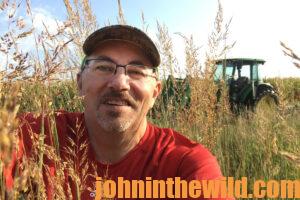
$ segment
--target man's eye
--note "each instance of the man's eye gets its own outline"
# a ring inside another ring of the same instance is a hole
[[[129,69],[131,70],[128,69],[127,71],[128,75],[137,76],[144,77],[145,75],[145,73],[143,71],[135,69]]]
[[[114,72],[114,67],[107,65],[97,65],[95,68],[96,71],[105,72]]]

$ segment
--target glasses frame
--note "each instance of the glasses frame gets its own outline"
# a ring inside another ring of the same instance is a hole
[[[156,72],[156,68],[144,65],[132,64],[121,65],[116,63],[112,61],[99,58],[96,58],[92,59],[85,59],[84,62],[84,66],[82,70],[83,71],[84,69],[89,67],[88,62],[91,61],[95,60],[98,61],[105,61],[110,62],[116,65],[116,66],[115,70],[113,74],[114,76],[117,72],[118,67],[120,67],[124,68],[125,75],[127,75],[127,66],[132,66],[143,67],[147,68],[152,69],[153,74],[154,73]],[[146,74],[142,74],[146,77],[151,77],[156,79],[157,81],[158,79],[156,75]]]

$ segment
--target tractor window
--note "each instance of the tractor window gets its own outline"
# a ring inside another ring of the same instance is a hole
[[[256,80],[254,81],[259,80],[260,75],[258,69],[258,64],[254,64],[253,67],[253,72],[252,70],[253,75],[252,73],[253,80]]]
[[[229,78],[233,78],[233,69],[234,69],[232,65],[228,65],[226,68],[226,73],[225,71],[226,75],[226,80],[231,79]]]
[[[223,66],[222,64],[218,64],[214,75],[214,80],[217,81],[221,81],[219,80],[223,79]],[[233,69],[234,69],[232,65],[227,65],[225,71],[225,80],[227,80],[231,78],[232,78],[233,74]]]
[[[243,65],[241,69],[241,77],[246,77],[250,79],[250,65]]]
[[[216,70],[214,74],[214,80],[216,81],[220,81],[221,78],[222,80],[222,67],[223,65],[222,64],[218,64]]]

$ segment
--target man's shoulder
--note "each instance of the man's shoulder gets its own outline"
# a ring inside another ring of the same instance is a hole
[[[73,135],[76,135],[76,131],[83,130],[84,126],[84,120],[83,113],[75,112],[69,112],[61,110],[46,114],[27,112],[29,113],[23,113],[18,115],[19,123],[19,134],[24,143],[25,149],[31,149],[34,138],[37,138],[41,133],[45,135],[45,142],[48,144],[52,144],[53,137],[56,133],[60,142],[65,143],[65,139]]]
[[[173,129],[169,128],[162,128],[152,124],[150,124],[151,127],[156,138],[157,138],[171,147],[175,149],[173,150],[187,151],[187,153],[193,151],[197,151],[200,153],[204,153],[209,152],[203,145],[190,139],[186,136],[179,132]]]
[[[165,151],[169,152],[169,157],[173,159],[180,159],[180,165],[178,168],[178,174],[182,177],[193,179],[212,179],[217,178],[222,176],[218,163],[216,159],[208,149],[201,144],[197,143],[198,142],[193,141],[180,133],[172,129],[168,128],[162,128],[152,125],[154,131],[153,131],[157,138],[165,143]]]
[[[68,123],[74,123],[77,121],[83,121],[83,113],[81,112],[68,112],[63,110],[59,110],[52,113],[47,113],[47,114],[28,112],[19,114],[18,117],[21,126],[26,125],[26,124],[32,126],[41,126],[41,124],[45,124],[49,123],[49,121],[53,120],[57,123],[63,123],[61,122]]]
[[[68,112],[63,110],[59,110],[52,113],[45,114],[37,113],[23,113],[18,115],[19,123],[19,129],[25,136],[31,133],[39,134],[43,131],[47,137],[49,135],[54,131],[58,133],[58,136],[64,136],[71,132],[77,131],[85,127],[83,113],[77,112]]]

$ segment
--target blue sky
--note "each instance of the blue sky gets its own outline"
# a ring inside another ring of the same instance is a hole
[[[262,76],[267,77],[280,76],[287,77],[289,76],[300,77],[300,70],[293,66],[291,59],[283,55],[279,41],[285,42],[294,49],[296,53],[300,54],[300,26],[298,25],[300,20],[300,0],[220,0],[223,6],[225,22],[232,18],[232,22],[230,28],[230,37],[232,41],[236,41],[236,45],[229,53],[227,57],[252,57],[265,59],[267,61],[262,71]],[[148,32],[153,39],[156,39],[156,21],[166,24],[173,41],[174,51],[178,58],[180,65],[184,65],[184,43],[181,37],[174,33],[180,32],[187,36],[193,35],[197,46],[201,46],[199,54],[203,57],[205,53],[208,35],[212,31],[214,19],[217,11],[218,0],[121,0],[122,6],[128,24],[141,27],[141,11],[143,11],[146,21],[149,26]],[[41,20],[51,23],[55,19],[62,20],[66,19],[66,11],[62,0],[31,0],[33,9],[38,12]],[[100,26],[102,26],[109,21],[113,24],[117,22],[118,9],[117,0],[91,0],[92,8],[96,16]]]
[[[205,24],[209,18],[210,22],[213,19],[217,9],[217,0],[142,0],[121,0],[123,10],[128,24],[139,26],[141,25],[141,12],[143,11],[147,22],[151,25],[155,26],[157,20],[166,23],[168,27],[172,27],[175,31],[179,31],[192,28],[196,24]],[[117,0],[90,0],[92,7],[100,25],[102,25],[109,20],[112,23],[117,23],[116,19],[118,14],[118,7]],[[33,7],[38,8],[43,8],[61,20],[65,19],[65,15],[66,11],[62,0],[54,0],[50,1],[42,0],[31,0]]]

